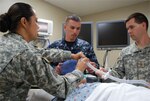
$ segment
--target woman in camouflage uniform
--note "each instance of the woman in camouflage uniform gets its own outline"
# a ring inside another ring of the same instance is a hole
[[[85,69],[86,67],[85,62],[89,60],[81,53],[81,52],[77,54],[72,54],[68,51],[58,50],[50,49],[52,50],[39,50],[30,45],[29,42],[37,38],[38,29],[37,18],[35,12],[29,4],[23,3],[14,3],[9,9],[7,13],[0,15],[0,31],[3,32],[7,32],[8,30],[8,34],[3,35],[0,39],[0,100],[3,101],[22,101],[26,99],[28,91],[32,86],[36,86],[43,89],[52,94],[59,97],[65,98],[67,94],[69,94],[70,91],[77,86],[79,82],[83,79],[83,73],[82,73]],[[81,56],[83,61],[79,61],[77,67],[76,65],[76,70],[63,76],[60,76],[54,72],[53,68],[51,67],[49,63],[52,62],[56,61],[61,61],[73,58],[73,59],[77,59],[81,58]]]

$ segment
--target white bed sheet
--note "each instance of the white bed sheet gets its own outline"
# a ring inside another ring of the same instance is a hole
[[[100,85],[96,87],[92,93],[86,100],[87,101],[150,101],[150,89],[144,87],[136,86],[129,84],[124,83],[120,84],[114,83],[101,83]]]

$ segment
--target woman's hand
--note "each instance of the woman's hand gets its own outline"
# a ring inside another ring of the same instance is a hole
[[[89,59],[85,57],[83,59],[82,57],[79,61],[78,59],[78,62],[76,66],[76,69],[80,70],[81,72],[85,72],[84,71],[87,67],[86,63],[89,62]]]
[[[90,68],[88,66],[86,69],[88,73],[92,74],[93,73],[95,72]],[[95,62],[90,62],[91,65],[96,68],[96,66],[97,66]]]

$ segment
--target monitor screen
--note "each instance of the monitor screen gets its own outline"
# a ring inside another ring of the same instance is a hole
[[[93,31],[92,27],[93,23],[91,22],[81,22],[81,28],[80,32],[78,36],[78,38],[82,39],[86,41],[90,44],[93,45],[92,42],[92,35]],[[64,28],[64,22],[63,24],[63,28],[62,26],[63,32],[63,37],[65,35]]]
[[[97,48],[104,49],[120,49],[129,45],[130,43],[130,39],[126,28],[125,23],[124,21],[110,21],[108,22],[97,22]]]

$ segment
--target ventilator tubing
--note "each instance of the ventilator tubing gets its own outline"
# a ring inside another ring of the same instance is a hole
[[[105,80],[109,78],[110,79],[117,82],[122,83],[134,84],[138,84],[143,85],[150,88],[150,83],[149,83],[144,80],[132,80],[120,79],[111,75],[110,74],[111,69],[110,71],[109,69],[109,71],[105,73],[105,72],[99,70],[92,65],[88,62],[85,64],[94,71],[100,73],[102,75],[102,79],[106,79]]]

